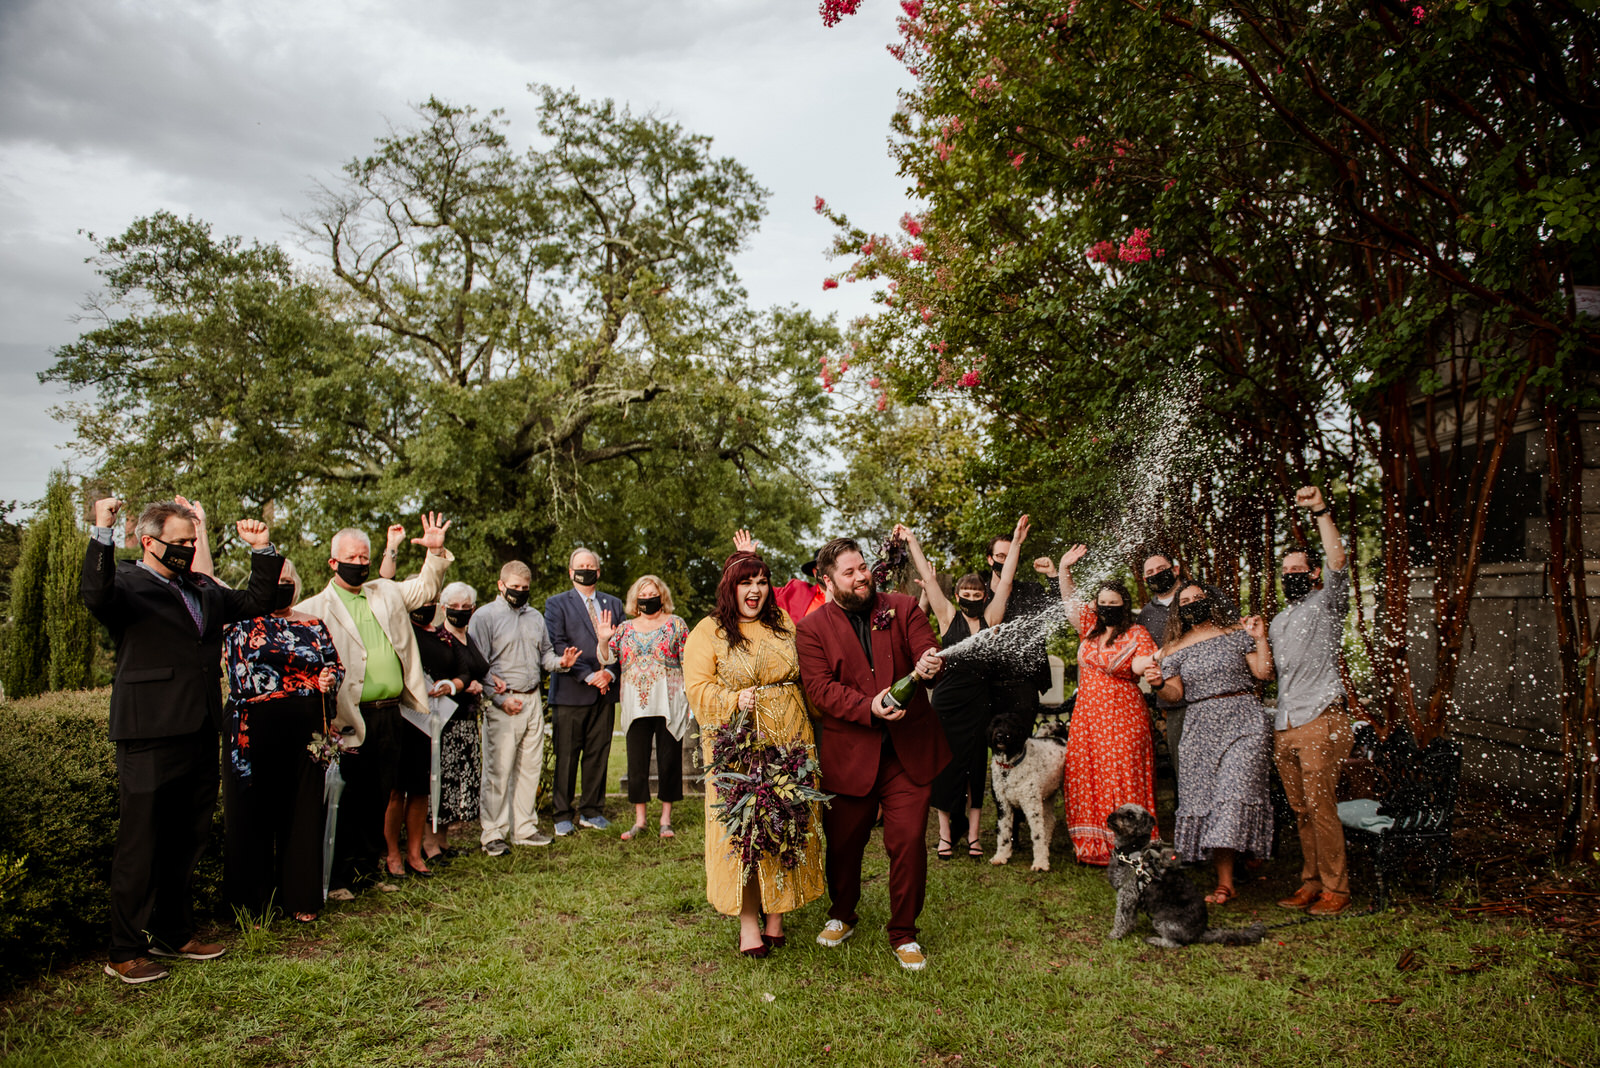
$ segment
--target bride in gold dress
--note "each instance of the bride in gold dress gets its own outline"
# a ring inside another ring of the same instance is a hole
[[[792,619],[773,601],[769,568],[758,554],[740,550],[728,560],[719,585],[715,612],[698,623],[688,638],[682,659],[687,696],[702,731],[704,754],[708,769],[712,762],[711,730],[735,719],[741,711],[752,719],[756,734],[763,741],[780,744],[799,743],[814,751],[814,740],[800,679]],[[785,867],[778,855],[760,854],[747,880],[717,810],[719,795],[708,774],[706,786],[706,863],[708,900],[720,913],[740,916],[740,952],[753,957],[765,957],[772,947],[784,945],[782,916],[821,896],[825,888],[820,812],[814,804],[807,835],[794,867]]]

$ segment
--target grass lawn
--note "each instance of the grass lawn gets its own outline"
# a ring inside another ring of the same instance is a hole
[[[1591,991],[1561,983],[1556,937],[1519,922],[1455,920],[1443,911],[1413,908],[1278,929],[1260,947],[1157,951],[1136,938],[1106,943],[1113,894],[1100,873],[1075,867],[1060,831],[1053,872],[1032,874],[1021,856],[1004,870],[962,859],[931,863],[922,939],[931,957],[925,973],[902,973],[885,943],[886,862],[877,839],[869,852],[862,929],[839,951],[812,944],[826,905],[817,901],[791,918],[789,947],[760,962],[735,955],[736,923],[711,911],[703,895],[701,805],[683,803],[676,841],[619,842],[613,833],[586,832],[546,849],[518,848],[505,860],[467,853],[432,880],[407,879],[396,894],[368,893],[306,930],[281,921],[264,932],[224,931],[230,954],[212,963],[177,963],[168,981],[135,988],[110,981],[96,959],[70,965],[1,1002],[0,1065],[401,1065],[465,1063],[543,1065],[1058,1065],[1595,1064],[1600,1046],[1600,1019]],[[1270,902],[1290,888],[1297,863],[1281,858],[1212,921],[1225,926],[1282,918]],[[619,830],[629,819],[623,798],[609,805]]]

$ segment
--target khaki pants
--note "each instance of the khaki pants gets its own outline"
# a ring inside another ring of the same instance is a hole
[[[1338,894],[1349,894],[1344,832],[1337,813],[1336,789],[1341,762],[1352,749],[1353,731],[1341,704],[1334,704],[1310,723],[1275,732],[1274,757],[1291,808],[1295,812],[1304,860],[1301,880],[1307,885]]]
[[[498,839],[513,844],[524,843],[538,831],[535,807],[543,766],[545,725],[540,694],[534,693],[505,695],[522,697],[523,711],[513,716],[486,702],[483,715],[482,772],[479,803],[481,830],[480,839],[485,846]]]

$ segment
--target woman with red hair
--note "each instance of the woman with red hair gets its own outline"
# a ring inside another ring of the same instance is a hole
[[[701,727],[706,765],[713,767],[713,731],[743,716],[761,745],[802,746],[814,753],[814,741],[796,653],[793,621],[773,600],[769,567],[757,553],[739,550],[725,563],[713,614],[700,621],[688,638],[682,657],[685,686],[691,707]],[[709,774],[706,783],[706,861],[708,901],[721,913],[740,917],[740,952],[758,958],[785,942],[781,917],[819,897],[825,889],[821,820],[814,805],[798,855],[760,854],[748,868],[736,854],[718,807],[719,794]]]

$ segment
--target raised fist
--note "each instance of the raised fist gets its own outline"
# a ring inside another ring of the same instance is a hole
[[[125,504],[122,500],[108,497],[96,501],[94,506],[95,526],[105,528],[111,527],[118,513]]]
[[[1320,488],[1313,486],[1301,487],[1296,493],[1295,498],[1296,506],[1314,511],[1321,511],[1326,505]]]
[[[241,519],[236,522],[236,530],[239,536],[252,550],[264,548],[270,544],[268,527],[263,521],[255,519]]]

